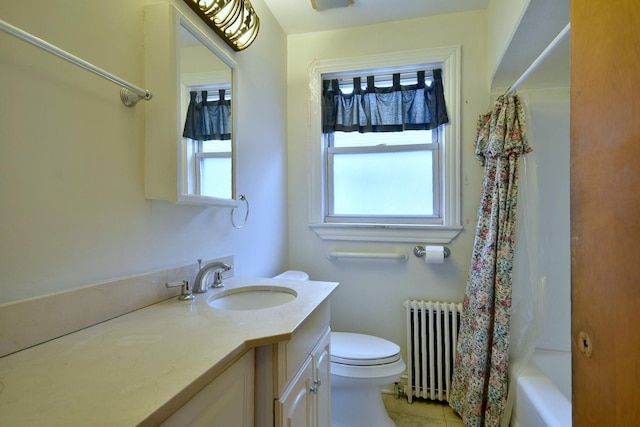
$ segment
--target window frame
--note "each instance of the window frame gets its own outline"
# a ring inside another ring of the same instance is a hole
[[[453,46],[350,58],[314,61],[309,68],[309,106],[310,116],[309,131],[311,147],[309,206],[309,226],[322,240],[393,242],[419,242],[450,243],[463,229],[461,222],[460,141],[460,67],[461,47]],[[439,134],[444,142],[438,154],[439,162],[438,178],[440,183],[441,219],[438,223],[427,222],[413,223],[386,222],[379,219],[370,222],[330,221],[326,220],[328,198],[326,193],[328,176],[328,158],[329,152],[321,125],[322,78],[333,73],[368,73],[360,70],[375,70],[376,74],[402,72],[403,68],[414,70],[418,67],[428,69],[438,67],[442,69],[445,97],[450,123],[439,128]]]
[[[406,145],[392,145],[357,147],[334,147],[328,140],[326,149],[327,153],[326,159],[327,163],[326,168],[327,173],[325,193],[327,197],[327,202],[325,206],[325,223],[366,223],[375,220],[390,224],[441,223],[440,189],[439,168],[442,158],[438,140],[440,132],[433,129],[432,134],[436,142]],[[371,215],[336,214],[334,204],[334,175],[332,157],[336,154],[382,153],[394,153],[408,151],[430,151],[432,155],[432,162],[431,166],[432,174],[433,189],[438,191],[433,191],[433,213],[429,215],[418,216],[414,215],[397,215],[393,216]],[[324,134],[325,140],[331,138],[334,134]]]

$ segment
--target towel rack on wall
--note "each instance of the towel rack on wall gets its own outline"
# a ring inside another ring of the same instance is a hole
[[[332,250],[328,252],[327,257],[330,260],[336,260],[341,258],[356,259],[376,259],[380,260],[382,259],[404,261],[408,260],[408,254],[401,252],[366,252],[346,251],[342,251]]]
[[[230,216],[232,226],[236,229],[239,229],[245,226],[247,222],[249,216],[250,210],[250,206],[245,194],[241,194],[237,200],[244,201],[246,206],[245,215],[242,223],[238,225],[235,221],[234,216],[235,211],[235,207],[231,209]]]
[[[0,19],[0,29],[35,46],[40,48],[85,69],[121,86],[120,96],[122,103],[128,107],[133,107],[140,99],[149,100],[152,98],[152,94],[147,90],[143,89],[125,81],[114,75],[55,46],[16,27]]]

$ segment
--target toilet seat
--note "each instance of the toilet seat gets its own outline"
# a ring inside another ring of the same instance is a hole
[[[399,346],[394,343],[378,337],[362,334],[339,332],[331,332],[331,353],[330,360],[332,381],[338,380],[335,376],[347,379],[352,386],[358,385],[360,381],[368,381],[372,380],[380,385],[395,381],[404,371],[406,366],[402,359]]]
[[[393,364],[401,359],[400,347],[394,343],[378,337],[363,334],[340,332],[331,332],[331,362],[343,365],[356,366],[373,366]]]
[[[331,361],[338,363],[356,366],[367,366],[388,364],[395,362],[400,359],[400,347],[394,343],[378,337],[363,334],[342,332],[331,332]]]

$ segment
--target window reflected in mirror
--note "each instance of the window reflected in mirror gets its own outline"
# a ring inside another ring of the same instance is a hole
[[[198,40],[186,28],[180,26],[180,35],[181,118],[184,125],[182,135],[182,154],[186,164],[183,173],[183,191],[191,195],[203,196],[227,199],[233,199],[233,187],[232,98],[232,69]]]

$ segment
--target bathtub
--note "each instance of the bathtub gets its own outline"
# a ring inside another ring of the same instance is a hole
[[[529,364],[516,380],[517,385],[515,405],[511,423],[511,427],[568,427],[572,426],[571,387],[571,356],[570,352],[536,349]]]

